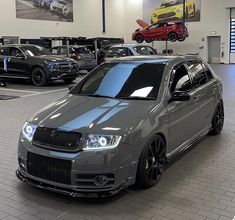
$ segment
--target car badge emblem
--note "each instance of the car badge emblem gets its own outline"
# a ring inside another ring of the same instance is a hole
[[[55,138],[56,137],[57,137],[59,133],[58,130],[53,130],[51,133],[51,137]]]

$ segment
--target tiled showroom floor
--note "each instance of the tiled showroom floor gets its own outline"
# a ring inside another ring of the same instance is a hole
[[[229,65],[213,65],[214,69],[223,80],[226,117],[225,127],[221,136],[214,137],[209,136],[193,147],[192,150],[186,153],[168,167],[161,181],[157,186],[150,189],[141,191],[132,187],[121,194],[109,199],[98,200],[65,198],[56,194],[47,192],[31,187],[20,182],[15,176],[15,171],[17,167],[16,155],[18,135],[27,117],[42,107],[63,96],[65,93],[64,86],[55,92],[45,93],[33,93],[33,96],[22,95],[23,97],[9,101],[0,101],[0,219],[8,220],[21,219],[29,220],[40,219],[45,219],[49,220],[54,219],[62,220],[71,219],[77,220],[82,219],[112,220],[131,219],[153,219],[160,220],[165,219],[180,220],[191,219],[200,220],[205,219],[232,220],[235,215],[235,66]],[[22,85],[17,85],[17,89],[21,89]]]

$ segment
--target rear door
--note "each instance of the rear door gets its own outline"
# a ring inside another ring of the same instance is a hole
[[[210,128],[215,102],[215,81],[212,77],[212,73],[210,76],[206,71],[203,63],[199,60],[192,60],[187,62],[187,64],[192,74],[193,80],[193,92],[195,97],[194,100],[197,110],[197,114],[195,120],[195,125],[197,125],[197,131],[199,132],[206,128]]]

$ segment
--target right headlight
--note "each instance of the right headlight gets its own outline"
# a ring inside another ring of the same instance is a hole
[[[89,134],[86,136],[85,147],[82,149],[85,151],[102,150],[112,149],[117,147],[119,145],[121,138],[121,136],[117,135],[103,135],[93,134]]]
[[[30,142],[32,141],[34,133],[35,133],[37,126],[32,124],[28,122],[26,122],[22,129],[22,133],[25,138]]]

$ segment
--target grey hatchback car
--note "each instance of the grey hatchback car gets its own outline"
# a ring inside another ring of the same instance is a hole
[[[18,156],[19,167],[16,173],[17,177],[24,182],[48,190],[76,197],[89,197],[110,196],[135,183],[144,188],[152,187],[159,181],[163,173],[166,162],[173,158],[208,133],[219,135],[224,125],[224,111],[222,95],[222,84],[207,63],[197,56],[152,56],[150,57],[137,57],[121,58],[103,64],[84,77],[66,96],[43,109],[28,119],[23,128],[19,139]]]

